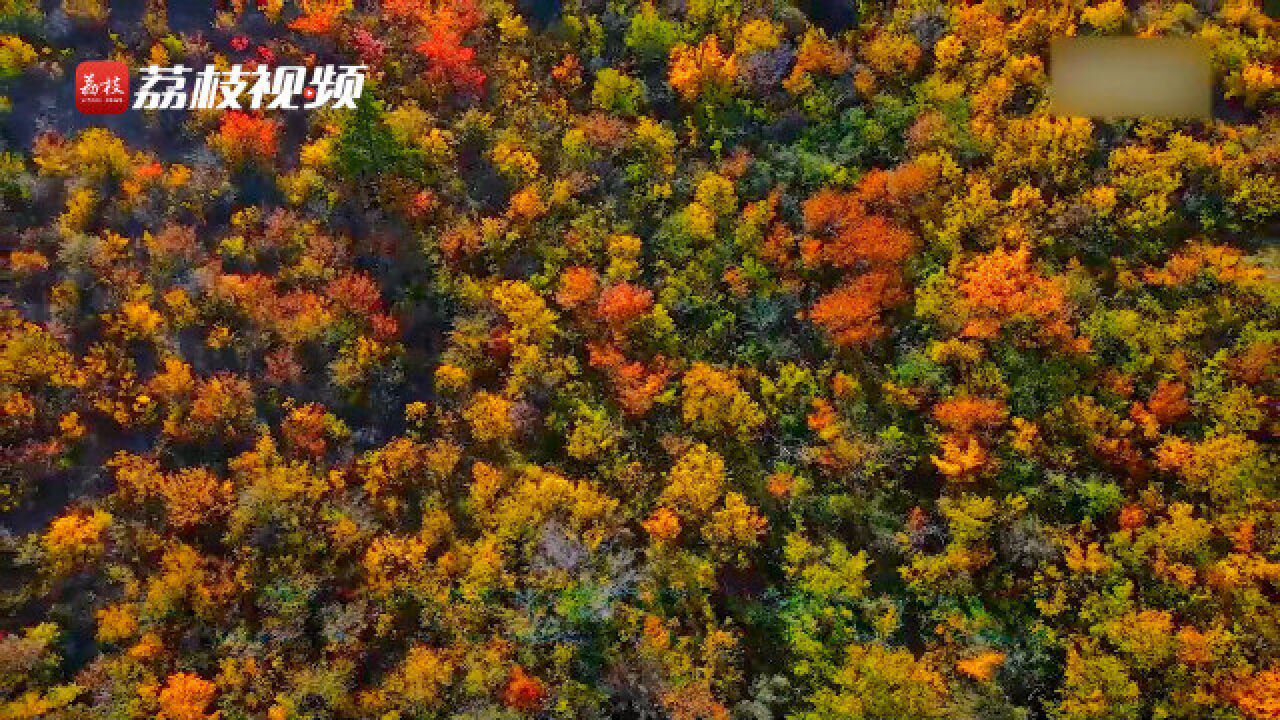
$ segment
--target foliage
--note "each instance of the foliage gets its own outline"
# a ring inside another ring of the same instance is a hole
[[[354,718],[996,719],[1280,719],[1280,494],[1276,486],[1280,337],[1274,230],[1280,217],[1277,25],[1250,2],[862,2],[848,24],[831,21],[829,3],[433,0],[220,2],[207,28],[176,3],[147,3],[147,20],[133,28],[102,1],[0,2],[0,91],[11,96],[0,176],[0,718],[209,720]],[[354,110],[134,113],[104,126],[43,110],[89,46],[132,64],[367,64],[368,83]],[[1193,37],[1205,43],[1220,79],[1217,120],[1057,118],[1048,112],[1048,49],[1053,38],[1071,34]]]

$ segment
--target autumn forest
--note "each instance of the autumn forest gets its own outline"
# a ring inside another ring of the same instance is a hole
[[[1280,25],[1251,0],[970,0],[128,0],[0,0],[0,720],[1280,720]],[[70,80],[82,59],[165,66],[364,64],[368,79],[353,110],[133,110],[111,117],[75,113]],[[1089,119],[1049,111],[1049,41],[1063,36],[1195,37],[1206,43],[1216,79],[1213,120]]]

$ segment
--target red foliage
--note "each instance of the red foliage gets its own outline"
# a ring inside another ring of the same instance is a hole
[[[326,294],[337,306],[350,313],[363,316],[368,316],[380,311],[383,306],[380,288],[375,280],[363,273],[347,273],[336,278],[329,283]]]
[[[363,28],[357,28],[352,32],[351,43],[362,63],[372,66],[380,65],[386,53],[386,43],[380,40],[367,30]]]
[[[473,0],[451,0],[433,8],[422,8],[419,3],[392,3],[385,8],[389,14],[415,15],[427,33],[427,38],[415,46],[415,50],[428,61],[427,76],[432,82],[447,83],[456,90],[476,94],[483,92],[486,75],[477,65],[475,48],[462,45],[466,35],[482,22],[483,16]]]
[[[503,702],[509,707],[524,712],[534,712],[542,706],[546,698],[547,692],[543,683],[535,677],[530,676],[519,666],[515,666],[512,671],[507,685],[502,694]]]
[[[420,220],[428,217],[439,207],[440,203],[439,199],[435,193],[429,190],[421,190],[414,195],[409,202],[407,210],[408,215],[414,219]]]
[[[399,322],[394,316],[383,313],[378,313],[370,316],[370,329],[376,339],[383,342],[390,342],[398,339],[400,328]]]
[[[461,45],[461,39],[456,34],[440,31],[436,31],[430,40],[418,44],[414,49],[428,60],[427,76],[434,82],[446,82],[458,90],[479,94],[482,90],[487,77],[475,64],[475,49]]]
[[[301,379],[303,371],[302,367],[291,348],[284,347],[273,351],[267,354],[264,360],[265,364],[265,373],[264,378],[267,383],[272,385],[281,386],[297,382]]]

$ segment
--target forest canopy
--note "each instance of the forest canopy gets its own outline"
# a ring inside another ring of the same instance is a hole
[[[0,0],[0,720],[650,719],[655,720],[1280,720],[1280,25],[1249,0],[789,2],[785,0],[219,0],[215,3]],[[354,110],[143,110],[105,120],[72,112],[68,91],[77,61],[106,59],[142,66],[365,64],[368,81]],[[1089,119],[1049,113],[1049,41],[1063,36],[1193,37],[1206,43],[1217,79],[1214,120]]]

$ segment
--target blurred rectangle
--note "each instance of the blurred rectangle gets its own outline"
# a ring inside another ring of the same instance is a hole
[[[1209,119],[1212,112],[1212,70],[1207,46],[1198,40],[1182,38],[1086,37],[1058,38],[1051,43],[1050,70],[1050,89],[1051,111],[1056,114],[1105,118],[1140,117]]]

